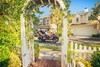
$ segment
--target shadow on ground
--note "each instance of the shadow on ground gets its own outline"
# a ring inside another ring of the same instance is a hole
[[[50,45],[54,45],[61,46],[61,43],[59,42],[54,43],[52,40],[47,40],[44,42],[42,42],[38,40],[33,40],[36,42],[42,44]]]

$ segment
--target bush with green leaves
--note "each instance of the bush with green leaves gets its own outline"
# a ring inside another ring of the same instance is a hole
[[[20,36],[20,24],[19,26],[20,22],[14,21],[16,22],[12,22],[8,21],[8,24],[6,24],[6,20],[4,18],[0,18],[0,67],[8,67],[8,64],[10,56],[10,52],[14,52],[14,53],[18,54],[18,51],[20,53],[20,48],[19,48],[21,43]],[[17,49],[18,47],[19,49]]]
[[[21,67],[21,61],[18,56],[19,55],[17,55],[13,53],[11,53],[10,56],[9,63],[8,67]]]
[[[75,61],[78,62],[82,62],[84,65],[84,67],[92,67],[90,62],[87,61],[81,58],[79,58]]]
[[[70,42],[68,45],[67,52],[67,58],[68,62],[72,62],[72,57],[75,53],[75,52],[70,50],[71,48],[70,44],[71,46]]]
[[[38,43],[34,42],[34,49],[35,55],[35,59],[38,59],[40,51],[40,48]]]
[[[4,46],[0,46],[0,67],[7,67],[8,65],[10,55],[10,51],[8,47]]]
[[[58,29],[57,35],[58,34],[60,36],[62,36],[62,29]]]
[[[92,37],[100,37],[100,34],[94,34],[96,35],[92,35]]]
[[[100,67],[100,51],[96,51],[98,52],[94,52],[92,55],[91,59],[91,63],[93,67]]]
[[[19,30],[20,26],[17,26],[19,25],[15,22],[11,23],[8,24],[10,25],[6,25],[6,22],[5,24],[6,21],[0,21],[0,45],[12,46],[16,47],[15,46],[20,44],[21,41],[20,40],[19,36],[20,34],[19,35],[20,31],[19,33],[20,28]]]

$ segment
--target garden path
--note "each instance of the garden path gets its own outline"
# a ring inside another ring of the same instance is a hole
[[[61,67],[61,43],[60,42],[54,43],[52,41],[40,42],[39,42],[37,38],[35,38],[35,42],[38,42],[40,46],[40,51],[39,60],[36,61],[36,62],[38,66],[36,67]]]

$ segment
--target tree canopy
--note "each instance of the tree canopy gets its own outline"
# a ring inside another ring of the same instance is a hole
[[[92,14],[91,19],[96,20],[97,20],[98,15],[100,15],[100,2],[96,3],[94,8],[93,9],[93,16]]]

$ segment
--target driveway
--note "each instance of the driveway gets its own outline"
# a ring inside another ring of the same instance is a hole
[[[93,44],[100,44],[100,38],[94,37],[90,37],[78,36],[72,36],[70,39],[70,41],[75,41],[80,43],[84,43]]]

